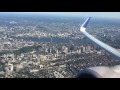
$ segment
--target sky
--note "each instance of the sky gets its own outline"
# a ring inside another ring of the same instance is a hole
[[[71,15],[80,16],[93,17],[100,17],[105,18],[103,17],[108,18],[119,18],[120,20],[120,12],[42,12],[45,13],[59,15]]]
[[[111,18],[120,19],[120,12],[0,12],[0,14],[3,13],[12,13],[17,14],[15,13],[20,14],[41,14],[54,15],[58,15],[71,16],[69,15],[74,16],[78,16],[82,17],[80,16],[90,17],[94,17],[107,18]]]

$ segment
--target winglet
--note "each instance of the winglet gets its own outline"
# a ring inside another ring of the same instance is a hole
[[[84,23],[83,23],[81,27],[84,28],[86,28],[91,18],[92,17],[88,17]]]

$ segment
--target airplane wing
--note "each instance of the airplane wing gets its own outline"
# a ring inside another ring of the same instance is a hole
[[[98,45],[113,55],[120,59],[120,51],[108,45],[94,37],[86,31],[86,28],[91,18],[92,17],[88,17],[85,22],[84,22],[80,28],[80,31],[91,40]]]
[[[87,68],[79,72],[77,76],[75,77],[78,78],[120,78],[120,65],[119,65],[112,67],[100,66]],[[91,18],[92,17],[88,17],[85,22],[81,25],[80,30],[83,34],[95,43],[104,49],[108,52],[115,56],[119,59],[120,59],[120,51],[119,51],[116,49],[108,45],[94,37],[86,31],[86,28]]]

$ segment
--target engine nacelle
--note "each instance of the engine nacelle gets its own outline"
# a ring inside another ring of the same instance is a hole
[[[76,77],[77,78],[102,78],[102,76],[100,74],[93,70],[90,69],[86,69],[81,71],[80,72]]]
[[[81,71],[79,73],[75,78],[120,78],[120,65],[116,65],[118,66],[110,67],[103,67],[101,66],[88,68]]]

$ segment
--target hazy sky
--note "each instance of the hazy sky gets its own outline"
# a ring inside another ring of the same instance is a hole
[[[64,16],[68,15],[81,16],[79,17],[83,16],[87,17],[91,16],[92,17],[96,17],[109,18],[116,18],[120,19],[120,12],[14,12],[13,13],[26,14],[45,14],[58,15],[66,15]],[[2,12],[5,13],[12,13],[12,12]],[[2,13],[1,11],[0,14]]]

